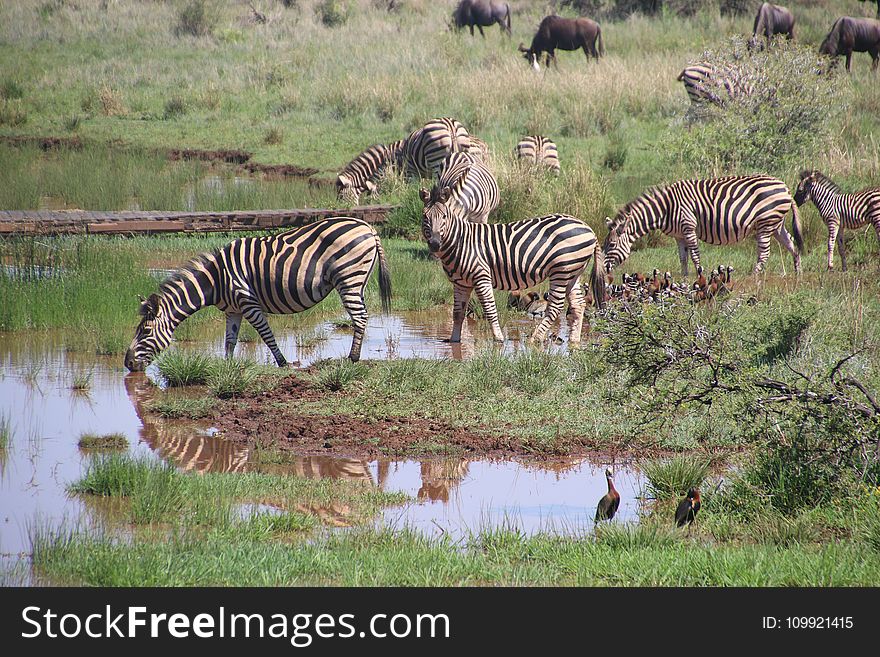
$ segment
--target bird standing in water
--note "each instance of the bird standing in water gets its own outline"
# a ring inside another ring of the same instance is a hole
[[[681,501],[677,508],[675,515],[676,524],[680,527],[694,522],[697,513],[701,506],[701,499],[699,489],[691,488],[688,492],[686,498]]]
[[[605,474],[609,491],[600,500],[597,506],[595,521],[597,523],[602,520],[611,520],[616,513],[620,503],[620,496],[614,487],[613,478],[613,474],[610,469],[606,469]]]

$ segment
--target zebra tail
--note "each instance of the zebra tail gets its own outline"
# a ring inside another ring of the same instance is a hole
[[[605,269],[604,264],[604,254],[600,244],[597,239],[593,255],[593,265],[590,276],[590,283],[596,308],[601,309],[605,307],[606,282],[604,273]]]
[[[392,290],[390,273],[385,253],[378,236],[376,236],[376,241],[379,259],[379,286],[383,313],[388,314],[391,310]]]
[[[804,254],[804,244],[801,224],[798,207],[792,202],[792,210],[793,214],[792,221],[792,232],[795,243],[799,253]]]
[[[605,55],[604,45],[602,35],[601,28],[597,28],[598,50],[601,57]]]

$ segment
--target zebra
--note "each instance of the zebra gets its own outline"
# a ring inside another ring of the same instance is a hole
[[[795,271],[799,272],[803,243],[798,209],[784,182],[766,175],[751,175],[698,180],[681,180],[666,186],[650,190],[623,207],[613,220],[605,218],[609,231],[603,246],[607,271],[627,260],[634,241],[652,230],[659,230],[677,240],[683,277],[688,275],[688,255],[696,267],[700,266],[698,240],[719,245],[737,243],[752,233],[756,234],[758,253],[755,273],[762,271],[769,256],[771,236],[793,255]],[[794,241],[784,227],[783,220],[790,209],[793,214],[792,226]]]
[[[265,313],[287,314],[300,312],[317,304],[335,287],[353,323],[354,335],[349,358],[358,361],[367,320],[364,290],[377,261],[379,265],[379,285],[384,312],[389,311],[391,287],[385,254],[377,233],[364,221],[348,217],[332,217],[300,228],[270,236],[241,238],[211,252],[198,256],[164,281],[157,292],[142,300],[140,308],[141,319],[132,342],[125,355],[124,364],[131,371],[142,370],[170,343],[175,329],[183,320],[203,307],[214,305],[226,315],[225,349],[227,358],[232,357],[243,317],[253,325],[271,352],[279,368],[287,364],[266,321]]]
[[[429,178],[438,173],[447,154],[458,152],[469,152],[471,148],[471,138],[466,128],[454,118],[439,118],[431,121],[408,136],[399,152],[399,161],[408,176]]]
[[[531,135],[522,138],[514,149],[514,154],[517,159],[527,161],[532,163],[546,166],[558,176],[561,170],[557,147],[553,141],[546,137],[538,135]]]
[[[590,258],[594,258],[590,281],[595,299],[604,300],[604,276],[601,271],[602,252],[595,234],[586,223],[569,215],[555,214],[504,224],[480,224],[463,221],[450,205],[451,191],[446,187],[435,186],[431,191],[420,189],[420,195],[424,203],[422,232],[431,253],[439,260],[454,289],[453,324],[450,342],[460,343],[463,322],[471,293],[475,291],[482,307],[483,317],[490,323],[495,341],[503,341],[493,289],[513,291],[531,288],[549,279],[550,285],[547,311],[531,336],[534,341],[542,342],[559,315],[567,298],[569,305],[569,344],[579,344],[585,304],[580,278]]]
[[[399,158],[404,142],[400,140],[387,145],[383,144],[375,144],[369,147],[348,164],[338,175],[335,181],[338,199],[353,204],[358,204],[361,194],[368,192],[373,196],[377,196],[377,187],[375,181],[384,168],[395,163]]]
[[[445,158],[437,186],[450,189],[450,203],[458,218],[476,223],[487,223],[489,215],[499,204],[500,196],[497,181],[489,169],[476,156],[466,153],[452,153]]]
[[[676,79],[683,84],[692,104],[697,105],[707,102],[720,106],[724,105],[724,99],[718,94],[722,89],[726,91],[729,98],[734,95],[734,88],[729,79],[719,74],[714,67],[704,62],[686,66]]]
[[[470,134],[468,147],[465,152],[476,157],[484,164],[488,166],[490,163],[491,155],[489,145],[484,141]]]
[[[808,200],[812,200],[828,228],[827,268],[833,270],[833,261],[835,240],[839,241],[843,271],[846,271],[846,257],[843,236],[843,229],[857,229],[869,223],[873,226],[880,242],[880,187],[870,188],[851,194],[844,193],[833,181],[818,171],[807,170],[800,173],[798,186],[794,195],[794,203],[800,207]]]

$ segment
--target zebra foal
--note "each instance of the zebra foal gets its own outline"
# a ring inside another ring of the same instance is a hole
[[[448,187],[435,186],[432,190],[423,189],[419,192],[424,203],[422,230],[430,251],[439,260],[454,289],[453,324],[450,342],[460,342],[463,321],[471,294],[476,291],[485,318],[489,321],[495,341],[504,341],[492,289],[513,291],[531,288],[548,279],[550,283],[547,311],[532,335],[532,340],[543,341],[549,329],[559,316],[567,298],[569,305],[569,344],[579,344],[585,304],[584,295],[580,280],[590,258],[594,259],[591,275],[591,286],[596,300],[604,300],[605,281],[601,263],[602,253],[595,235],[590,227],[579,219],[566,215],[556,214],[504,224],[471,223],[462,219],[454,204],[450,203],[451,192]]]
[[[171,341],[175,328],[185,319],[203,307],[214,305],[226,315],[225,356],[232,357],[243,318],[253,325],[281,368],[287,363],[266,320],[265,313],[288,314],[300,312],[315,305],[336,288],[355,328],[349,357],[353,362],[359,359],[367,318],[364,290],[377,261],[379,265],[379,285],[384,312],[390,307],[391,287],[385,254],[375,230],[363,220],[337,216],[273,236],[241,238],[192,260],[160,285],[159,291],[141,302],[141,319],[124,360],[125,366],[131,371],[143,370]]]
[[[828,229],[827,262],[828,269],[833,269],[833,262],[835,241],[839,239],[842,264],[842,269],[846,271],[846,257],[843,236],[843,229],[857,229],[869,223],[873,226],[880,243],[880,187],[869,188],[856,193],[843,193],[840,187],[819,171],[809,170],[800,173],[798,186],[795,192],[794,201],[799,208],[808,200],[812,200]]]
[[[733,244],[752,234],[756,235],[758,253],[754,272],[762,271],[769,256],[771,237],[775,239],[793,255],[795,272],[800,272],[803,243],[798,209],[784,182],[766,175],[751,175],[710,179],[684,180],[651,190],[624,206],[613,220],[605,218],[609,231],[603,246],[607,271],[627,260],[635,240],[653,230],[659,230],[677,240],[683,277],[688,275],[688,256],[696,267],[700,266],[699,241],[717,245]],[[783,225],[784,218],[789,211],[793,213],[792,228],[794,241]]]

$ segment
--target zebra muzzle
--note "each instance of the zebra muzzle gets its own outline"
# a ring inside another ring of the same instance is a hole
[[[140,361],[135,358],[133,349],[127,349],[124,359],[124,364],[127,369],[132,372],[140,371],[144,371],[144,364]]]

